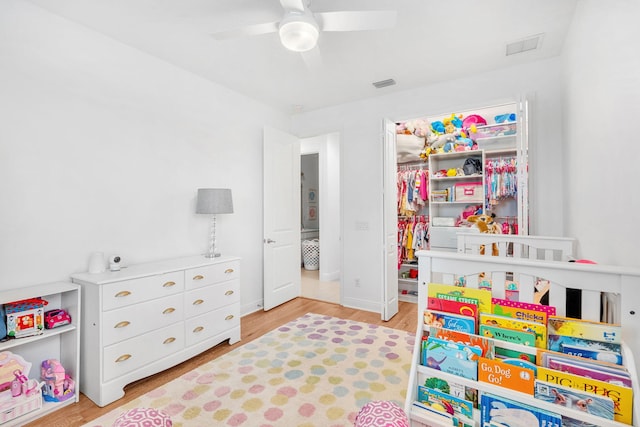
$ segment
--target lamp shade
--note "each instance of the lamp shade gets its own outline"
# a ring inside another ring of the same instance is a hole
[[[197,200],[196,213],[201,214],[220,214],[233,213],[232,193],[230,189],[204,188],[206,189],[198,189]]]

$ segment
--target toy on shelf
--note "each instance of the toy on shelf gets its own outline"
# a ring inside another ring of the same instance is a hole
[[[28,379],[31,363],[25,360],[20,356],[9,351],[4,351],[0,353],[0,424],[10,421],[22,415],[42,408],[42,400],[41,390],[42,384],[35,379]]]
[[[64,368],[58,360],[54,359],[49,359],[42,362],[41,367],[41,378],[44,382],[42,393],[45,401],[52,402],[60,402],[68,399],[74,395],[75,389],[75,381],[66,373]]]
[[[61,326],[66,325],[71,323],[71,318],[67,311],[60,309],[56,309],[54,310],[50,310],[45,312],[45,328],[50,329]]]
[[[44,329],[44,307],[49,303],[45,300],[40,298],[34,298],[30,299],[17,301],[4,304],[5,311],[6,311],[7,331],[8,336],[16,338],[42,334]]]

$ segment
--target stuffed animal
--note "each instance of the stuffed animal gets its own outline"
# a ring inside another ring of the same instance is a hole
[[[495,214],[488,215],[483,213],[479,215],[472,215],[467,217],[467,221],[475,224],[481,233],[494,234],[501,234],[501,228],[498,223],[494,222]],[[496,257],[499,253],[498,250],[498,246],[495,242],[492,245],[492,255]],[[484,244],[480,248],[480,254],[484,255],[485,251]]]

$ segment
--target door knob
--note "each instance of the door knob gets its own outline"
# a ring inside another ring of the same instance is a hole
[[[264,243],[275,243],[275,240],[273,240],[269,238],[265,239],[264,238]]]

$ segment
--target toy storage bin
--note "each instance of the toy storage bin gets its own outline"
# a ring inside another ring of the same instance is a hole
[[[15,397],[11,397],[3,401],[0,405],[0,425],[1,425],[30,412],[41,409],[43,404],[43,400],[41,392],[39,388],[29,396],[22,395]],[[6,391],[2,393],[10,393],[10,391]]]
[[[455,185],[455,200],[459,201],[482,202],[483,197],[482,192],[482,181],[478,181],[474,182],[459,183]]]

